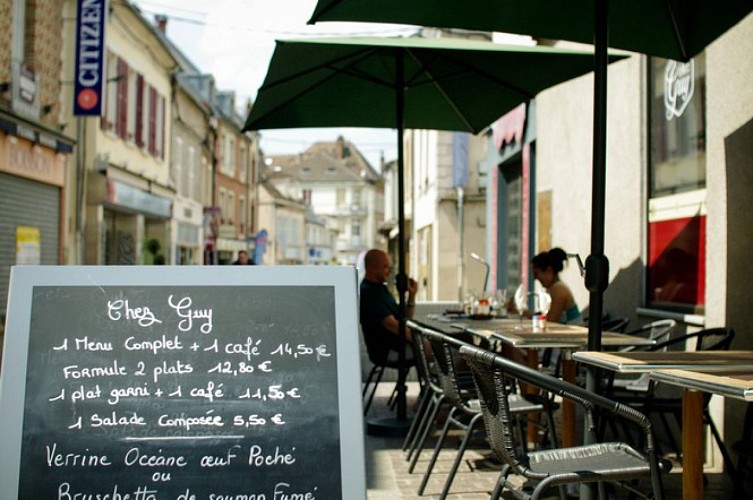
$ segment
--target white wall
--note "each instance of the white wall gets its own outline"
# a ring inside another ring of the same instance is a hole
[[[608,73],[607,160],[605,253],[610,261],[610,287],[605,294],[606,309],[615,314],[631,316],[642,295],[642,270],[637,264],[643,253],[643,236],[645,223],[644,176],[646,159],[645,144],[646,129],[644,113],[645,78],[643,56],[634,55],[628,59],[611,64]],[[590,253],[593,126],[593,76],[587,75],[542,92],[537,98],[536,192],[552,190],[552,245],[562,247],[568,252],[577,252],[585,259]],[[571,288],[581,309],[588,306],[588,294],[574,262],[563,273],[562,278]]]

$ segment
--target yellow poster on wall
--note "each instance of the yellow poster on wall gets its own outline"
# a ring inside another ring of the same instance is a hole
[[[39,265],[41,260],[41,240],[40,231],[39,227],[20,226],[16,226],[16,265]]]

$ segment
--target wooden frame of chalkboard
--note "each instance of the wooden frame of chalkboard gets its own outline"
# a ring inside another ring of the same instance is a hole
[[[171,499],[322,500],[366,498],[357,308],[357,276],[355,268],[331,266],[184,266],[23,266],[12,268],[0,388],[0,499]]]

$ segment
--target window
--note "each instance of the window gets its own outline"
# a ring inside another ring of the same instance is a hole
[[[224,220],[228,217],[227,213],[226,202],[226,192],[224,188],[220,188],[219,192],[219,196],[218,205],[220,209],[221,214],[221,218]]]
[[[200,189],[203,188],[201,200],[203,205],[210,205],[213,198],[212,185],[211,178],[212,180],[212,167],[206,156],[202,155],[201,164],[201,179],[199,183]]]
[[[197,168],[196,148],[193,146],[188,146],[186,153],[186,157],[185,176],[186,176],[184,190],[185,188],[185,195],[194,199],[199,199],[199,194],[197,191],[196,179],[197,175]]]
[[[185,188],[184,177],[186,169],[183,164],[184,163],[183,154],[183,140],[179,137],[175,137],[172,154],[173,172],[173,178],[176,184],[174,187],[179,195],[185,195]]]
[[[153,157],[156,153],[157,131],[156,126],[158,102],[156,89],[148,85],[148,98],[147,102],[148,116],[147,150]]]
[[[648,249],[646,302],[649,306],[685,312],[702,312],[705,302],[706,172],[705,56],[701,54],[686,64],[659,58],[651,58],[649,70],[650,86],[650,142],[648,218],[647,245]]]
[[[145,119],[145,108],[144,104],[145,100],[145,88],[143,75],[137,74],[136,78],[135,101],[135,111],[134,116],[135,122],[134,126],[135,140],[135,144],[142,149],[145,145],[145,141],[144,124],[148,122]]]
[[[131,69],[128,74],[128,92],[127,94],[128,112],[126,128],[126,137],[129,142],[135,143],[137,134],[136,133],[137,125],[140,125],[140,121],[137,117],[141,111],[140,106],[140,99],[138,94],[142,91],[140,83],[144,83],[141,75]]]
[[[248,177],[247,152],[246,146],[241,142],[238,149],[238,155],[240,171],[239,174],[241,182],[245,183]]]
[[[246,233],[247,231],[247,219],[246,200],[244,196],[239,196],[239,219],[241,232]]]
[[[115,76],[116,80],[116,110],[115,131],[116,135],[122,139],[126,139],[127,135],[128,113],[128,85],[129,81],[128,76],[129,69],[127,64],[122,58],[117,58],[117,71]]]
[[[154,156],[160,159],[164,159],[165,147],[164,147],[166,123],[165,118],[166,106],[166,102],[165,98],[157,93],[156,97],[155,140]]]
[[[231,134],[223,134],[222,149],[222,172],[227,175],[231,176],[235,176],[235,139]]]
[[[227,197],[227,209],[226,213],[227,213],[228,222],[232,224],[236,219],[236,210],[235,197],[235,193],[229,190]]]
[[[118,90],[117,85],[104,85],[105,89],[105,109],[100,123],[103,130],[113,130],[117,120],[118,100]],[[107,81],[109,82],[114,80],[118,70],[119,58],[111,52],[107,53]]]

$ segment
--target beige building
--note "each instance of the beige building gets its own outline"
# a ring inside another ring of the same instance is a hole
[[[267,235],[263,260],[256,259],[258,264],[272,265],[279,264],[302,264],[306,262],[306,228],[307,206],[300,197],[296,195],[295,186],[279,182],[279,178],[277,183],[267,179],[260,184],[258,205],[260,227],[265,230]]]
[[[473,252],[482,257],[486,255],[485,237],[486,201],[485,197],[487,141],[484,137],[458,132],[419,130],[408,130],[406,134],[406,150],[405,171],[411,178],[406,184],[406,197],[405,202],[407,244],[409,257],[408,273],[419,281],[419,299],[433,301],[462,301],[465,291],[481,292],[484,287],[486,267],[469,257]],[[388,221],[397,221],[396,209],[392,208]],[[396,199],[393,176],[389,199]]]
[[[76,262],[90,264],[147,264],[163,262],[171,263],[171,219],[175,188],[171,181],[170,154],[173,111],[171,104],[172,85],[171,76],[178,67],[177,62],[163,42],[156,28],[146,21],[128,2],[110,3],[105,31],[106,35],[103,113],[101,117],[72,117],[72,92],[63,94],[63,113],[71,117],[71,132],[77,141],[77,171],[73,177],[82,189],[82,196],[69,198],[70,212],[80,214],[82,237]],[[63,74],[66,81],[74,81],[75,22],[67,22],[63,39]],[[76,18],[76,1],[68,0],[65,4],[64,16],[69,19]]]
[[[71,89],[67,82],[61,80],[63,28],[68,23],[64,20],[63,1],[31,2],[16,0],[0,0],[0,323],[4,317],[11,266],[18,264],[40,264],[51,265],[77,262],[73,236],[77,227],[76,211],[65,200],[76,195],[74,142],[69,121],[60,101],[60,93]]]
[[[173,105],[176,111],[173,128],[170,182],[176,190],[173,212],[173,225],[170,238],[174,243],[174,252],[172,262],[179,265],[203,263],[204,231],[204,206],[210,206],[212,197],[213,130],[210,125],[212,116],[211,108],[194,86],[191,79],[183,79],[180,74],[175,81],[175,99]],[[212,78],[205,74],[206,79]]]

